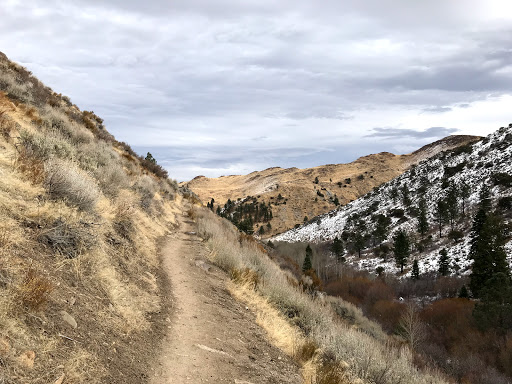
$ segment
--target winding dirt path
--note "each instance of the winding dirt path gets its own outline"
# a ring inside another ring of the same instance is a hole
[[[151,379],[151,384],[184,383],[233,383],[237,384],[282,383],[301,383],[301,378],[298,366],[287,356],[268,342],[264,331],[256,323],[254,314],[242,304],[231,297],[225,286],[227,277],[225,273],[208,262],[205,256],[207,251],[199,238],[195,235],[193,223],[183,216],[179,218],[180,228],[170,236],[163,250],[164,267],[170,278],[173,297],[173,315],[168,320],[169,330]]]

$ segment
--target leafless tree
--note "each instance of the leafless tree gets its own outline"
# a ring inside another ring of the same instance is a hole
[[[414,303],[409,301],[405,306],[405,309],[400,319],[399,324],[399,334],[407,341],[411,348],[413,350],[417,349],[419,345],[423,342],[426,336],[426,330],[425,326],[421,321],[418,315],[418,311],[417,307]]]

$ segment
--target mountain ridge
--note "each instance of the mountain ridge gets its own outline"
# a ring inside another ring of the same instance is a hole
[[[272,228],[268,228],[268,223],[255,223],[253,228],[256,232],[260,226],[264,227],[264,238],[284,231],[304,222],[305,218],[309,219],[333,209],[337,200],[339,204],[344,205],[364,194],[381,184],[397,176],[416,163],[443,150],[465,145],[479,140],[479,136],[453,135],[422,147],[410,154],[398,155],[388,152],[383,152],[362,156],[350,163],[330,164],[301,169],[296,167],[287,168],[271,167],[261,171],[254,171],[246,175],[232,175],[213,178],[198,176],[191,180],[180,184],[195,192],[204,203],[214,200],[214,204],[223,208],[228,200],[235,201],[251,196],[259,204],[263,203],[272,207],[273,216],[270,222]],[[314,182],[318,177],[318,183]]]

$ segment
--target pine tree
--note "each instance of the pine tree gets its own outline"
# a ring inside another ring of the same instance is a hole
[[[309,244],[308,244],[305,251],[305,258],[303,264],[302,270],[304,273],[312,269],[312,250]]]
[[[466,285],[463,285],[459,292],[458,297],[461,298],[469,298],[469,293],[467,289]]]
[[[504,234],[504,226],[500,217],[493,214],[485,215],[483,223],[480,222],[482,218],[481,208],[475,218],[471,242],[471,247],[469,257],[474,260],[472,267],[470,286],[472,292],[475,297],[479,297],[481,290],[485,288],[489,280],[499,273],[510,276],[509,267],[506,258],[506,252],[504,246],[506,242]],[[480,231],[477,230],[481,226]]]
[[[342,240],[337,237],[333,240],[333,243],[331,249],[332,253],[335,255],[337,262],[343,262],[345,261],[343,256],[345,252],[344,247]]]
[[[412,274],[411,276],[413,280],[419,280],[420,276],[419,265],[417,259],[416,259],[413,261]]]
[[[439,273],[443,276],[444,276],[448,275],[449,271],[449,259],[447,250],[444,248],[440,251],[439,268]]]
[[[156,164],[156,160],[149,151],[148,153],[147,151],[147,156],[146,154],[145,160],[154,164]]]
[[[446,201],[446,205],[450,223],[451,229],[453,232],[456,218],[458,214],[458,200],[459,192],[456,184],[452,182],[449,187],[447,196]]]
[[[405,265],[410,254],[410,242],[408,234],[404,230],[400,229],[394,236],[394,251],[396,264],[400,267],[402,274]]]
[[[424,198],[421,198],[419,202],[419,211],[417,228],[419,233],[423,236],[428,232],[429,226],[427,215],[427,206],[426,202]]]
[[[378,243],[382,243],[386,238],[388,234],[389,228],[390,225],[392,221],[390,220],[392,219],[387,216],[382,214],[380,214],[376,216],[375,217],[374,221],[375,223],[374,238]]]
[[[478,326],[484,330],[491,328],[495,329],[499,333],[503,335],[512,329],[512,285],[509,274],[500,272],[494,274],[491,278],[486,281],[486,286],[479,291],[480,301],[475,306],[473,314]]]
[[[361,231],[357,230],[356,231],[355,235],[354,233],[354,237],[353,244],[355,249],[358,253],[358,257],[361,257],[361,252],[365,245],[365,237],[363,233]]]
[[[439,199],[437,202],[435,209],[435,216],[439,229],[439,236],[441,239],[442,235],[442,230],[443,226],[446,222],[448,213],[445,201],[443,199]]]
[[[404,184],[401,189],[402,197],[403,204],[407,207],[411,204],[410,193],[409,189],[407,184]]]
[[[466,203],[467,200],[470,196],[471,189],[469,184],[464,180],[461,183],[459,190],[460,190],[460,196],[461,198],[463,215],[465,215],[465,211]]]

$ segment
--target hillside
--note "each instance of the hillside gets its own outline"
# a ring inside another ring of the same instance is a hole
[[[469,274],[471,262],[467,259],[470,239],[471,221],[476,209],[480,191],[484,184],[490,186],[493,205],[504,217],[507,223],[511,218],[510,201],[512,194],[512,125],[500,129],[479,142],[443,152],[421,162],[406,172],[346,206],[317,217],[310,223],[275,237],[272,241],[301,242],[328,242],[337,237],[347,242],[346,263],[374,272],[377,266],[383,267],[386,272],[395,273],[399,270],[390,254],[383,254],[382,250],[390,250],[394,234],[401,228],[411,234],[414,248],[413,256],[406,267],[410,274],[412,258],[418,259],[421,272],[438,271],[439,250],[444,247],[448,252],[451,273],[465,275]],[[439,234],[439,221],[436,211],[438,201],[448,199],[451,190],[455,191],[453,221],[447,217],[441,220],[441,238]],[[419,205],[422,197],[426,204],[428,231],[422,236],[417,232]],[[352,238],[354,232],[359,232],[365,238],[360,248],[362,257],[358,257]],[[389,221],[383,234],[378,233],[379,216],[383,222]],[[512,261],[512,244],[510,238],[506,246],[509,261]],[[466,184],[466,194],[460,193]]]
[[[160,270],[158,241],[176,225],[177,206],[182,196],[175,181],[168,179],[163,168],[136,155],[127,144],[118,142],[109,134],[100,118],[90,111],[82,111],[67,98],[45,86],[27,70],[0,54],[0,370],[0,383],[140,383],[147,373],[148,365],[156,351],[154,347],[166,330],[165,317],[169,310],[165,277]]]
[[[257,231],[262,225],[264,229],[263,238],[280,233],[303,223],[305,218],[309,219],[334,209],[337,204],[344,205],[401,174],[411,166],[442,151],[457,147],[478,140],[476,136],[453,135],[435,142],[407,155],[396,155],[386,152],[365,156],[347,164],[332,164],[306,169],[291,168],[285,169],[277,167],[242,175],[223,176],[218,178],[210,178],[199,176],[184,184],[196,193],[205,204],[214,199],[214,211],[219,205],[223,208],[228,200],[235,201],[251,196],[255,205],[264,204],[272,209],[272,219],[254,223],[253,230]]]

